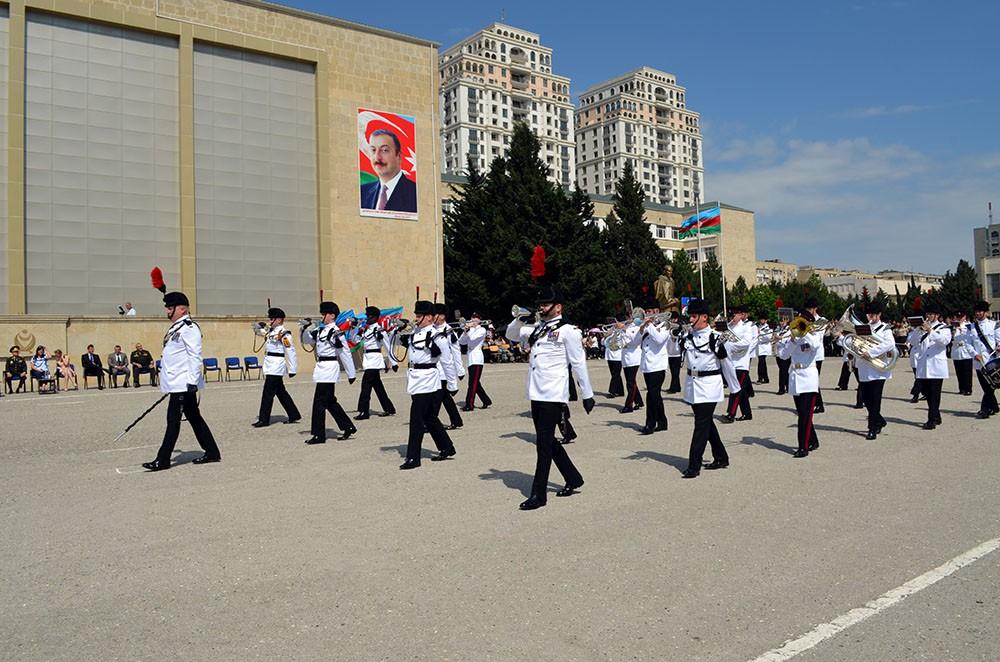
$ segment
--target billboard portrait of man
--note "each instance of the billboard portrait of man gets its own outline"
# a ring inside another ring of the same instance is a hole
[[[362,216],[413,219],[417,217],[416,157],[414,146],[414,123],[412,117],[363,109],[359,110],[360,206]]]

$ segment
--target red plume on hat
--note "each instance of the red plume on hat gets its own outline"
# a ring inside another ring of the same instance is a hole
[[[532,279],[536,281],[545,276],[545,250],[540,244],[535,246],[530,264],[530,271]]]
[[[648,294],[649,290],[649,289],[648,285],[642,285],[641,290],[643,294]]]
[[[923,301],[921,297],[917,296],[914,300],[912,308],[914,312],[920,312],[923,307]]]
[[[775,308],[780,308],[784,307],[784,303],[782,299],[780,297],[775,299],[774,304]]]
[[[166,287],[161,269],[158,267],[154,266],[150,273],[152,284],[154,288],[165,294],[166,292]]]

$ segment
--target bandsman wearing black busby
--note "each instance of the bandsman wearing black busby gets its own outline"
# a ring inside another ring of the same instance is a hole
[[[622,346],[611,347],[610,339],[621,334],[625,327],[626,314],[618,314],[615,319],[614,330],[605,335],[603,340],[604,346],[604,357],[610,371],[610,379],[607,398],[614,398],[625,396],[625,388],[622,379]]]
[[[825,338],[826,332],[825,328],[812,332],[816,335],[818,342],[818,349],[815,360],[817,372],[821,377],[823,361],[825,360]],[[804,303],[804,308],[810,315],[809,319],[812,321],[819,319],[818,300],[814,297],[808,297]],[[814,413],[825,413],[825,408],[821,386],[819,386],[817,392],[817,400]]]
[[[546,286],[540,291],[536,301],[541,319],[535,324],[526,324],[523,318],[516,319],[507,327],[506,337],[513,342],[517,342],[529,352],[528,396],[536,435],[536,466],[530,497],[518,506],[523,510],[532,510],[546,505],[549,472],[553,461],[564,478],[565,487],[557,492],[557,497],[569,496],[585,483],[582,476],[573,464],[565,448],[556,441],[555,430],[569,401],[569,383],[573,378],[578,383],[585,411],[589,414],[594,406],[593,390],[590,384],[581,332],[577,327],[563,322],[561,294],[554,287]]]
[[[457,379],[461,380],[464,376],[464,367],[462,361],[458,335],[452,327],[447,323],[447,308],[445,303],[433,303],[434,328],[442,338],[446,340],[448,347],[448,352],[442,354],[438,362],[441,398],[441,403],[449,417],[448,431],[463,428],[463,421],[453,397],[453,389],[449,388],[445,370],[445,365],[450,363],[456,375]]]
[[[918,340],[920,347],[920,355],[916,370],[928,405],[928,418],[922,428],[926,430],[932,430],[942,423],[940,412],[940,404],[943,381],[948,378],[948,358],[945,350],[951,339],[950,328],[939,319],[941,310],[937,303],[931,302],[924,307],[925,322],[920,328],[921,334]]]
[[[752,355],[751,349],[756,345],[755,336],[755,330],[752,325],[746,318],[746,307],[742,305],[735,305],[730,308],[730,315],[729,330],[739,339],[725,343],[727,356],[732,363],[736,372],[740,388],[730,390],[729,400],[726,414],[723,418],[723,422],[730,423],[737,421],[747,421],[752,420],[752,413],[750,399],[753,395],[752,381],[749,376],[749,368]],[[741,415],[736,417],[737,408]]]
[[[445,460],[457,454],[454,445],[438,417],[441,404],[441,382],[438,371],[440,364],[445,376],[446,386],[451,394],[458,393],[457,376],[450,355],[451,348],[448,339],[433,327],[434,306],[430,301],[418,300],[414,306],[414,331],[405,340],[410,361],[407,371],[407,391],[411,398],[408,441],[406,459],[399,469],[408,470],[421,466],[421,447],[425,430],[430,434],[439,452],[431,461]],[[443,356],[449,359],[441,364]]]
[[[866,436],[867,440],[874,440],[887,424],[881,413],[882,398],[885,382],[893,377],[891,370],[884,370],[867,360],[856,361],[863,403],[868,410],[868,431]],[[890,327],[881,321],[882,304],[876,300],[864,305],[871,334],[878,339],[878,343],[871,349],[866,351],[867,359],[874,359],[884,356],[895,348],[895,340]]]
[[[974,362],[978,381],[983,391],[980,409],[976,416],[980,419],[985,419],[1000,412],[1000,406],[997,401],[993,388],[984,377],[983,369],[990,360],[996,357],[1000,343],[1000,328],[994,320],[990,319],[989,302],[981,300],[974,303],[974,312],[973,331],[975,335],[976,356]]]
[[[263,331],[265,336],[263,371],[265,378],[258,416],[252,426],[258,428],[268,426],[275,395],[287,415],[286,424],[295,423],[301,419],[301,415],[283,382],[284,375],[294,379],[297,369],[297,359],[292,332],[284,327],[285,313],[281,308],[272,307],[268,311],[270,326]]]
[[[803,458],[819,447],[818,438],[813,421],[819,386],[819,374],[815,362],[818,346],[824,341],[816,334],[811,333],[797,339],[790,334],[782,337],[777,346],[778,355],[789,360],[790,388],[797,414],[797,430],[798,448],[792,456],[796,458]],[[809,318],[809,313],[805,313],[803,317]]]
[[[167,409],[167,423],[163,441],[154,461],[141,464],[149,471],[159,471],[169,468],[174,448],[179,435],[182,416],[188,421],[204,454],[191,462],[196,465],[219,462],[221,454],[210,429],[200,413],[198,399],[198,391],[204,388],[204,374],[202,370],[202,334],[200,328],[189,316],[189,300],[183,292],[174,291],[165,294],[163,299],[166,315],[171,323],[164,337],[159,380],[161,392],[170,394]]]
[[[369,305],[366,309],[366,326],[361,335],[360,342],[363,346],[362,368],[364,370],[357,407],[358,413],[354,420],[367,420],[370,416],[370,400],[373,389],[383,410],[383,416],[391,416],[396,414],[395,407],[388,395],[381,379],[381,371],[387,372],[391,368],[394,372],[398,371],[398,363],[392,353],[391,336],[379,323],[382,311],[377,307]],[[383,355],[383,347],[388,357],[388,364]]]
[[[968,321],[966,311],[957,311],[954,317],[952,332],[952,346],[951,357],[953,361],[960,395],[965,396],[971,396],[973,389],[973,363],[976,353],[974,346],[975,332],[973,327]]]
[[[313,375],[315,387],[311,413],[311,438],[304,443],[312,445],[326,443],[326,412],[329,411],[341,432],[340,440],[346,440],[357,431],[344,410],[337,400],[334,390],[342,369],[346,372],[350,383],[355,382],[355,370],[353,358],[335,322],[340,310],[336,303],[325,301],[320,304],[321,322],[317,325],[313,325],[310,320],[304,324],[300,335],[303,346],[315,346],[315,364]]]
[[[469,380],[465,401],[462,411],[474,411],[476,398],[480,399],[483,410],[492,406],[492,401],[482,384],[482,376],[485,360],[483,352],[483,345],[487,335],[487,330],[483,326],[480,312],[473,312],[459,339],[459,344],[466,347],[468,364]],[[461,364],[461,356],[457,359]]]
[[[671,311],[670,316],[671,322],[678,325],[675,329],[671,330],[670,337],[667,342],[668,367],[670,375],[670,383],[666,391],[669,395],[682,392],[681,383],[681,370],[683,361],[680,350],[680,340],[683,334],[683,330],[680,326],[680,314],[676,311]]]

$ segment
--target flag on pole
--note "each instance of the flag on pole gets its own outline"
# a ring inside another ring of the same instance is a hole
[[[680,240],[693,236],[703,234],[717,234],[721,232],[721,208],[717,206],[699,212],[685,219],[678,228]]]

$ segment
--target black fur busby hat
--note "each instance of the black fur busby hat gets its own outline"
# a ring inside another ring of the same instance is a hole
[[[320,303],[319,311],[320,310],[321,315],[332,314],[336,316],[340,314],[340,310],[338,305],[334,302],[330,301],[324,301]]]
[[[689,315],[700,315],[704,314],[706,315],[710,314],[708,303],[703,299],[695,298],[690,300],[687,307],[687,311]]]
[[[430,315],[434,314],[433,304],[429,301],[425,300],[417,300],[414,305],[414,315]]]
[[[163,298],[164,307],[174,307],[179,305],[188,306],[190,305],[187,296],[182,292],[178,291],[174,291],[165,294]]]
[[[286,316],[285,311],[279,308],[275,307],[268,308],[267,315],[269,319],[279,318],[284,319]]]
[[[442,302],[443,303],[436,303],[432,304],[433,314],[436,315],[442,315],[447,316],[448,311],[446,304]]]
[[[378,307],[374,306],[367,306],[365,310],[366,317],[373,317],[377,318],[381,316],[381,311]]]

